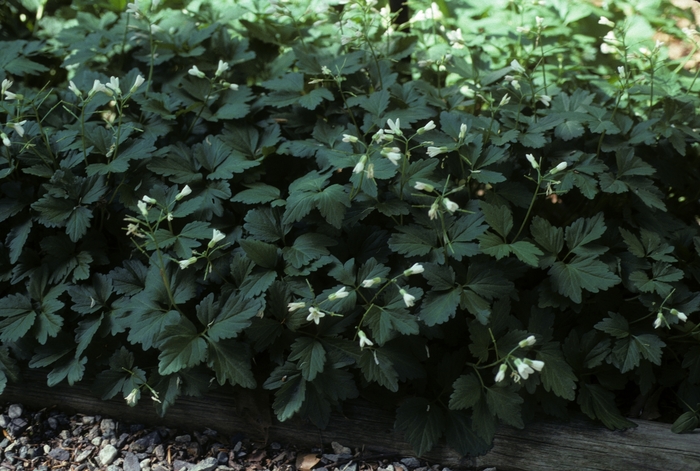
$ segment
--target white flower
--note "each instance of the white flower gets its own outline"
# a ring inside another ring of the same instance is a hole
[[[615,23],[609,19],[603,16],[601,16],[598,22],[598,24],[599,24],[611,27],[611,28],[615,26]]]
[[[127,6],[126,12],[129,13],[134,14],[134,16],[138,19],[140,15],[139,6],[139,0],[134,0],[134,2],[132,3],[128,3]]]
[[[526,154],[526,158],[530,163],[534,170],[539,168],[539,164],[538,163],[532,154]]]
[[[530,33],[531,29],[529,27],[519,26],[517,27],[516,28],[516,32],[523,34],[527,34]]]
[[[178,261],[178,266],[179,264],[180,269],[185,269],[196,262],[198,258],[194,257],[184,260]]]
[[[223,73],[229,69],[229,64],[222,60],[219,60],[217,69],[215,73],[215,77],[218,77]]]
[[[434,157],[440,154],[444,153],[448,151],[447,147],[444,146],[440,147],[430,146],[427,148],[427,152],[430,157]]]
[[[309,310],[309,314],[306,319],[308,321],[313,321],[317,326],[320,322],[321,317],[325,317],[325,313],[321,311],[315,307],[310,307]]]
[[[521,87],[518,80],[514,80],[512,81],[511,82],[511,87],[512,85],[514,89],[519,90],[520,90]]]
[[[430,221],[431,220],[433,220],[437,218],[437,216],[438,204],[437,199],[431,206],[428,213]]]
[[[364,170],[367,159],[367,155],[363,155],[353,169],[353,173],[358,174],[362,172]]]
[[[655,329],[656,329],[662,326],[662,324],[666,323],[666,321],[664,315],[660,312],[659,311],[653,325]]]
[[[411,267],[403,272],[404,276],[408,276],[416,274],[419,274],[424,272],[424,268],[421,264],[417,263],[414,263]]]
[[[415,303],[415,296],[412,295],[404,290],[405,289],[400,289],[400,294],[402,295],[403,299],[404,302],[407,307],[412,307]]]
[[[415,190],[430,192],[434,191],[434,187],[432,185],[417,181],[414,186]]]
[[[536,16],[536,25],[538,28],[539,30],[543,25],[543,18],[538,16]]]
[[[12,81],[8,79],[4,79],[2,82],[1,88],[1,92],[0,94],[4,95],[7,90],[13,85],[13,81]]]
[[[8,136],[4,133],[0,133],[0,137],[2,138],[3,145],[5,145],[7,147],[11,147],[11,142]]]
[[[138,201],[137,204],[137,206],[143,216],[147,218],[148,216],[148,212],[147,203],[144,201]]]
[[[388,134],[382,129],[381,129],[374,134],[373,139],[375,142],[380,143],[384,141],[391,142],[393,139],[393,135],[389,134]]]
[[[460,126],[460,130],[458,138],[461,140],[466,136],[467,129],[467,125],[464,123],[463,122]]]
[[[538,95],[538,100],[544,105],[548,107],[550,106],[552,100],[550,96],[546,95]]]
[[[394,135],[401,136],[402,132],[400,128],[400,118],[397,118],[395,122],[393,120],[389,119],[387,121],[387,125],[389,126],[390,130],[385,132],[392,134],[396,134]]]
[[[684,313],[679,311],[674,308],[670,310],[670,314],[675,316],[678,317],[679,320],[685,322],[687,319],[687,315]]]
[[[462,33],[460,28],[453,31],[448,31],[446,34],[447,39],[454,48],[459,49],[464,47],[463,45],[464,41]]]
[[[391,152],[383,152],[383,153],[393,164],[398,166],[398,164],[400,161],[402,156],[401,153],[397,152],[389,151]],[[394,148],[397,149],[399,148]]]
[[[618,44],[619,42],[615,35],[614,31],[610,31],[603,37],[603,41],[606,43],[614,45]]]
[[[523,379],[527,379],[529,375],[534,373],[535,372],[533,368],[532,368],[520,359],[515,359],[514,363],[518,371],[519,376],[523,378]]]
[[[366,346],[372,346],[373,342],[367,338],[366,334],[361,330],[358,331],[359,340],[359,344],[361,349],[365,347]]]
[[[442,203],[445,208],[448,212],[452,213],[458,209],[460,209],[459,208],[458,204],[452,201],[449,198],[445,197],[442,199]]]
[[[23,137],[25,132],[23,125],[28,121],[24,120],[18,123],[9,123],[8,126],[12,127],[17,133],[20,137]]]
[[[508,104],[511,100],[511,98],[509,94],[505,94],[500,101],[499,106],[503,106]]]
[[[626,76],[626,72],[624,66],[618,66],[617,70],[621,80],[625,80]]]
[[[69,84],[69,90],[73,92],[77,97],[82,98],[82,94],[73,81],[70,81]]]
[[[342,287],[334,293],[330,294],[327,298],[332,301],[332,300],[345,298],[351,293],[347,292],[347,287]]]
[[[380,277],[376,277],[371,279],[367,279],[362,282],[362,287],[367,288],[371,288],[372,286],[381,282],[381,278]]]
[[[150,27],[151,34],[155,34],[161,32],[162,30],[162,28],[156,24],[151,24]],[[154,56],[155,58],[155,55]]]
[[[524,359],[525,363],[533,369],[537,371],[542,371],[542,370],[545,365],[546,364],[542,361],[536,360]]]
[[[332,75],[332,73],[330,69],[326,66],[325,65],[321,67],[321,72],[325,75]]]
[[[615,53],[617,49],[613,46],[611,46],[608,44],[604,42],[605,43],[601,43],[600,48],[601,53],[604,54],[611,54]]]
[[[639,50],[640,53],[645,56],[649,57],[652,53],[648,48],[644,47],[640,47]]]
[[[519,348],[523,348],[534,345],[536,342],[534,335],[530,335],[530,336],[523,340],[519,342]]]
[[[121,92],[119,83],[119,79],[116,77],[112,76],[111,78],[110,76],[110,82],[106,84],[106,87],[112,90],[115,94],[119,95]]]
[[[16,94],[9,91],[5,91],[4,93],[6,101],[7,100],[12,100],[17,98],[17,96]]]
[[[306,307],[306,306],[305,302],[290,302],[292,303],[288,303],[287,307],[289,312],[293,312],[299,309]]]
[[[184,197],[192,193],[192,191],[189,185],[185,185],[185,186],[176,196],[176,201],[178,201],[182,199]]]
[[[224,233],[223,233],[217,229],[213,229],[213,233],[212,238],[208,244],[208,248],[213,248],[218,242],[222,240],[226,237]]]
[[[524,73],[526,71],[524,67],[515,59],[510,63],[510,66],[515,72],[523,74],[521,73]]]
[[[417,134],[423,134],[424,132],[432,130],[436,128],[434,121],[430,120],[426,125],[422,127],[417,130]]]
[[[136,91],[144,82],[145,84],[145,78],[141,75],[140,74],[136,77],[135,81],[130,90],[130,94]]]
[[[134,388],[125,398],[125,400],[128,406],[132,407],[136,405],[137,403],[138,398],[139,390],[138,388]]]
[[[196,65],[194,65],[188,70],[188,74],[194,76],[201,78],[205,78],[206,76],[204,72],[200,71]]]
[[[113,94],[107,87],[98,80],[96,79],[93,84],[93,86],[90,92],[89,91],[89,96],[91,96],[98,92],[101,92],[107,94],[108,96],[112,96]]]
[[[355,136],[347,134],[343,134],[343,137],[342,142],[351,143],[353,143],[358,142],[358,138]]]
[[[505,378],[505,373],[508,367],[505,363],[500,365],[499,370],[495,377],[495,382],[500,382],[504,380]]]
[[[145,195],[142,197],[142,201],[147,202],[145,203],[153,204],[157,203],[157,200],[153,198],[148,196],[149,195]]]
[[[562,162],[560,163],[549,172],[553,175],[561,171],[566,169],[568,165],[567,162]]]

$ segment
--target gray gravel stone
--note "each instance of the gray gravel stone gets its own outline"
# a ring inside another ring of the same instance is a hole
[[[82,451],[75,457],[75,461],[77,462],[81,462],[85,460],[93,453],[94,449],[90,448],[92,449],[87,449]]]
[[[161,443],[161,439],[160,434],[156,431],[154,431],[131,443],[129,447],[130,451],[137,452],[142,452],[147,450],[150,448],[151,450],[157,445]]]
[[[118,454],[118,450],[112,445],[107,445],[99,452],[98,457],[98,462],[102,464],[102,466],[106,466],[111,464],[116,458]]]
[[[416,468],[420,467],[420,461],[417,459],[413,457],[408,457],[400,460],[401,462],[409,468]]]
[[[115,425],[114,420],[106,418],[100,422],[100,429],[104,438],[110,438],[114,435]]]
[[[127,452],[124,457],[123,466],[123,471],[140,471],[141,468],[139,464],[139,461],[135,454],[130,452]]]
[[[189,471],[213,471],[218,465],[217,459],[213,457],[209,457],[192,467]]]
[[[183,471],[187,470],[192,466],[191,464],[181,460],[174,460],[173,463],[173,470],[176,471]]]
[[[49,457],[55,460],[62,461],[68,461],[70,458],[70,452],[67,450],[60,448],[53,448],[48,454]]]
[[[24,410],[22,405],[20,404],[13,404],[8,407],[8,411],[7,414],[11,419],[15,419],[21,417],[23,414]]]

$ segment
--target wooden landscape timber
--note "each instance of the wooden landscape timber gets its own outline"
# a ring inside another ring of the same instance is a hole
[[[46,370],[24,371],[22,383],[9,383],[0,398],[2,403],[20,403],[33,408],[57,407],[68,412],[107,415],[124,422],[160,425],[187,430],[201,430],[209,428],[225,434],[243,433],[253,441],[271,441],[303,447],[328,446],[333,440],[354,449],[364,449],[362,457],[370,462],[373,456],[388,454],[413,457],[413,451],[398,432],[393,431],[393,414],[365,401],[349,401],[343,405],[343,416],[335,412],[327,429],[322,432],[312,425],[296,420],[281,423],[272,417],[266,392],[252,391],[237,393],[228,388],[221,388],[203,397],[181,397],[162,419],[156,414],[148,396],[144,394],[138,406],[129,408],[123,399],[103,401],[96,397],[85,384],[70,386],[64,383],[51,388],[46,385]],[[639,427],[625,431],[611,431],[596,423],[582,418],[578,418],[568,423],[545,421],[529,424],[524,431],[503,426],[497,431],[494,447],[487,455],[475,458],[463,458],[445,445],[436,446],[423,459],[455,469],[480,469],[495,467],[500,471],[700,471],[700,433],[674,434],[670,432],[670,425],[640,420],[635,420]]]

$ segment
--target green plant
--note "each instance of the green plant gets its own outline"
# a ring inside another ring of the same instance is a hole
[[[273,410],[281,421],[299,414],[321,428],[346,398],[389,396],[396,407],[396,424],[420,455],[442,437],[461,454],[484,453],[490,446],[498,421],[521,428],[535,411],[565,418],[572,405],[613,429],[634,426],[619,410],[635,398],[664,390],[675,392],[666,406],[678,417],[674,431],[695,429],[700,398],[700,335],[693,315],[700,309],[700,233],[698,229],[698,104],[696,79],[650,38],[655,28],[683,37],[658,2],[618,2],[608,9],[562,0],[548,7],[521,2],[410,4],[415,14],[409,26],[394,26],[390,12],[364,0],[330,7],[324,2],[192,2],[188,6],[141,2],[103,7],[99,16],[82,7],[24,23],[26,39],[5,40],[0,54],[4,125],[0,180],[0,258],[0,388],[23,367],[49,368],[48,384],[91,380],[101,398],[121,396],[134,405],[146,390],[163,414],[180,394],[199,395],[218,384],[274,390]],[[1,18],[20,13],[8,4]]]

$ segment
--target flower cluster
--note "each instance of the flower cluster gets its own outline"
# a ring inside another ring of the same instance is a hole
[[[518,383],[522,379],[526,379],[537,371],[541,371],[545,365],[543,361],[524,358],[513,357],[512,355],[515,350],[514,348],[506,358],[504,362],[500,365],[497,373],[494,378],[497,383],[504,380],[509,367],[512,369],[511,376],[514,382]],[[532,334],[518,343],[517,348],[523,349],[531,346],[536,343],[536,338]]]

